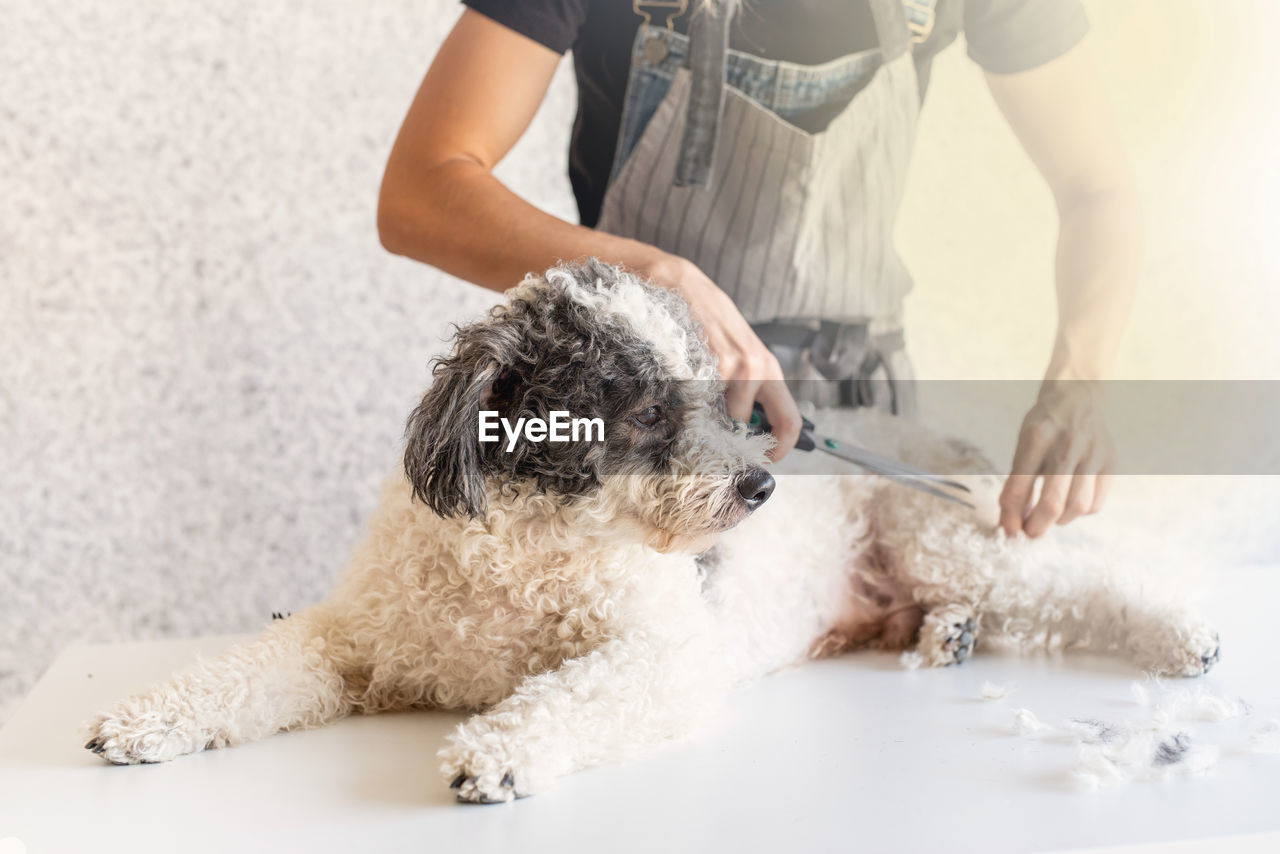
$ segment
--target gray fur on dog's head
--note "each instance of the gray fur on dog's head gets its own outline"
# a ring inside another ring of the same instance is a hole
[[[453,353],[435,364],[434,382],[408,421],[405,469],[415,495],[442,516],[484,515],[490,482],[532,485],[537,492],[568,502],[597,494],[607,474],[661,475],[698,464],[680,458],[682,447],[692,444],[692,427],[732,435],[737,429],[723,412],[723,388],[697,325],[681,297],[592,258],[584,263],[559,265],[540,277],[529,277],[483,320],[457,330]],[[477,433],[479,411],[492,410],[513,421],[520,417],[547,418],[555,410],[605,421],[605,442],[519,443],[508,453],[502,444],[480,444]],[[661,422],[649,427],[635,417],[656,405],[662,412]]]

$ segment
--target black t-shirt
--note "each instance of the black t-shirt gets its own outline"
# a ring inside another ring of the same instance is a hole
[[[462,0],[467,6],[559,53],[572,50],[580,98],[570,149],[569,172],[583,225],[594,226],[598,219],[615,149],[630,66],[630,53],[637,29],[644,19],[633,10],[631,0]],[[1089,26],[1080,0],[938,0],[936,23],[929,39],[914,50],[923,92],[927,85],[932,58],[965,30],[969,55],[987,71],[1003,75],[1035,68],[1065,53],[1083,37]],[[876,46],[874,23],[867,0],[741,0],[731,29],[730,48],[762,57],[802,64],[819,64]],[[688,11],[673,21],[676,31],[687,33]]]

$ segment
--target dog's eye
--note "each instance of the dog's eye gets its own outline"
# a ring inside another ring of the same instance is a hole
[[[662,420],[663,416],[662,410],[660,406],[651,406],[641,412],[633,416],[636,423],[646,428],[655,426]]]

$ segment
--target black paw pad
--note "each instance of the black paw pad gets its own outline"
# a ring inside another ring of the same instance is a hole
[[[1220,644],[1214,647],[1212,651],[1201,656],[1202,663],[1204,672],[1208,672],[1220,659]]]
[[[953,631],[948,639],[946,646],[953,652],[955,663],[959,664],[966,660],[971,655],[976,644],[976,636],[977,624],[973,618],[968,618],[962,623],[953,623]]]
[[[463,803],[496,804],[506,802],[507,798],[490,798],[480,793],[479,797],[468,797],[458,796],[458,800]],[[500,785],[505,789],[513,792],[517,799],[524,796],[514,792],[515,784],[512,772],[507,772],[501,780]],[[458,790],[468,781],[473,781],[477,778],[468,775],[464,772],[456,777],[450,785],[451,789]]]

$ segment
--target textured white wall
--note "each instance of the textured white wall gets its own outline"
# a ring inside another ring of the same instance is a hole
[[[477,314],[492,297],[428,268],[390,257],[378,245],[374,224],[377,189],[386,154],[422,72],[461,8],[449,0],[304,4],[257,0],[42,4],[5,0],[0,10],[0,358],[0,702],[11,700],[72,640],[200,634],[255,629],[275,610],[294,610],[322,596],[355,540],[379,480],[395,466],[404,418],[427,382],[427,364],[453,321]],[[572,79],[562,77],[532,132],[502,172],[522,193],[566,216],[572,212],[563,158],[574,108]]]
[[[397,463],[402,425],[450,322],[473,316],[492,300],[486,293],[381,251],[373,228],[376,191],[386,153],[419,77],[459,11],[453,0],[297,3],[265,0],[28,3],[0,0],[0,367],[0,716],[61,648],[74,640],[159,637],[253,629],[274,610],[294,610],[322,596],[355,541],[380,479]],[[1052,301],[1047,274],[1053,215],[1047,198],[995,115],[978,75],[956,46],[937,66],[906,217],[904,242],[921,281],[911,307],[913,349],[924,376],[1033,376],[1047,353]],[[560,215],[574,215],[563,162],[575,97],[566,62],[536,125],[499,171],[519,192]],[[1246,556],[1273,556],[1276,539],[1258,541],[1259,495],[1279,506],[1265,485],[1214,493]],[[1188,315],[1155,298],[1150,342],[1123,356],[1132,376],[1154,369],[1187,348],[1165,346],[1162,332],[1186,328]],[[1195,3],[1107,0],[1108,61],[1123,59],[1127,11],[1175,7],[1198,21]],[[1117,91],[1139,105],[1169,83],[1140,62],[1119,62]],[[1275,288],[1275,254],[1265,263],[1235,256],[1249,289]],[[1236,312],[1236,335],[1266,326],[1256,312]],[[1125,130],[1140,143],[1169,137],[1131,123]],[[1176,294],[1196,294],[1195,282],[1177,268]],[[1163,164],[1146,161],[1146,182],[1158,184]],[[1208,246],[1194,269],[1212,269],[1217,257]],[[1240,364],[1226,349],[1214,365]]]

